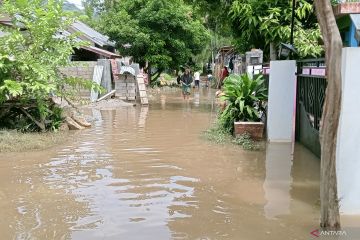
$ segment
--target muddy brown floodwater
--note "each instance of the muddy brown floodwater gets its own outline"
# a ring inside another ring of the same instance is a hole
[[[236,146],[226,146],[210,143],[201,137],[202,131],[208,128],[215,116],[212,100],[213,94],[202,88],[189,102],[183,102],[179,92],[175,90],[161,93],[155,96],[149,108],[129,107],[103,111],[97,110],[91,111],[96,120],[93,128],[79,133],[68,143],[46,151],[27,153],[9,153],[0,155],[0,239],[79,239],[83,240],[100,239],[150,240],[183,239],[242,239],[246,240],[313,239],[309,232],[319,227],[319,160],[300,145],[296,145],[294,156],[291,155],[291,145],[283,144],[268,145],[266,151],[257,152],[245,151]],[[348,226],[359,227],[359,218],[346,218]]]

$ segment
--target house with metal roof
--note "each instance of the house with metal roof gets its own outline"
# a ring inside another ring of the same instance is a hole
[[[76,21],[65,31],[59,32],[56,37],[67,36],[73,33],[77,33],[79,40],[88,41],[91,44],[88,46],[84,46],[79,49],[74,49],[74,53],[72,56],[72,61],[95,61],[99,59],[111,59],[120,58],[121,56],[115,52],[115,43],[109,40],[109,37],[102,34],[98,32],[94,29],[84,23],[80,21]],[[0,16],[0,25],[11,27],[13,26],[11,19],[7,16]],[[0,31],[0,37],[4,36],[6,33]]]
[[[95,45],[97,45],[101,47],[110,47],[114,48],[115,46],[115,42],[110,41],[108,36],[106,36],[98,32],[84,23],[80,21],[75,21],[70,28],[69,32],[81,32],[82,34],[80,37],[91,42]]]
[[[334,6],[334,14],[336,18],[338,27],[340,31],[343,41],[345,47],[359,47],[360,43],[360,0],[338,0],[338,4]]]
[[[120,58],[121,56],[115,52],[115,43],[109,40],[109,37],[102,34],[98,32],[94,29],[84,23],[80,21],[75,21],[68,30],[71,33],[81,33],[78,37],[82,40],[90,42],[90,46],[83,47],[80,49],[75,49],[75,53],[73,56],[73,60],[78,61],[94,61],[98,59],[102,59],[105,58],[109,59]]]

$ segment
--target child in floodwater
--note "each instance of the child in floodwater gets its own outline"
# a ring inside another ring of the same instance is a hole
[[[185,99],[189,99],[189,96],[191,92],[191,84],[193,80],[192,76],[190,72],[190,69],[186,69],[184,74],[183,75],[181,79],[182,90],[183,98]]]

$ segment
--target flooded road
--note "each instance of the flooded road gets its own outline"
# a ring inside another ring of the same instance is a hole
[[[92,114],[97,120],[92,128],[79,133],[65,145],[47,151],[28,153],[9,153],[0,155],[0,207],[1,211],[0,226],[1,239],[123,239],[127,240],[198,239],[277,239],[312,239],[310,232],[319,226],[319,160],[300,145],[296,145],[294,158],[291,154],[291,146],[286,144],[267,145],[267,151],[254,152],[243,150],[237,146],[224,146],[211,143],[201,138],[201,133],[208,128],[215,116],[212,95],[206,90],[200,90],[190,102],[183,102],[179,92],[175,91],[159,94],[148,108],[130,107],[104,111],[93,110]],[[359,222],[348,220],[355,228]]]

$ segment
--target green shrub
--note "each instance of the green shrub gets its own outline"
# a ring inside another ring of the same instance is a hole
[[[218,144],[222,144],[231,143],[232,139],[232,136],[227,133],[227,132],[223,130],[219,123],[215,123],[212,127],[204,132],[204,135],[207,140],[214,142]]]
[[[260,146],[254,142],[251,138],[251,136],[247,133],[244,134],[239,137],[236,137],[232,142],[238,145],[240,145],[246,150],[259,150],[260,148]]]
[[[63,2],[54,0],[44,1],[38,0],[18,1],[4,0],[0,6],[0,17],[4,14],[10,17],[13,27],[0,26],[0,30],[8,34],[1,37],[0,52],[0,109],[6,109],[5,104],[19,103],[24,108],[14,107],[6,110],[6,114],[0,114],[0,127],[12,126],[24,130],[37,130],[54,129],[59,126],[61,111],[52,107],[53,103],[49,100],[51,96],[68,96],[72,91],[66,91],[64,86],[83,86],[101,91],[101,87],[90,81],[85,81],[79,78],[67,77],[60,73],[60,69],[71,65],[70,58],[75,49],[88,44],[79,40],[75,34],[62,35],[76,19],[71,13],[63,11]],[[27,125],[30,118],[37,120],[41,124]],[[23,113],[25,108],[28,115]]]
[[[164,73],[163,76],[164,80],[168,82],[173,80],[174,78],[170,75],[166,73]]]
[[[249,134],[247,134],[247,133],[235,138],[227,132],[223,130],[218,121],[212,125],[212,127],[204,132],[204,137],[208,140],[215,143],[220,144],[235,144],[240,146],[245,150],[261,150],[262,148],[260,144],[252,140]]]
[[[262,106],[263,102],[267,100],[267,90],[264,84],[264,80],[262,74],[253,79],[248,74],[244,74],[240,76],[235,75],[231,75],[224,80],[223,92],[224,94],[221,98],[221,100],[226,102],[226,108],[220,113],[219,118],[219,122],[224,131],[232,134],[234,130],[234,121],[250,121],[255,122],[260,121],[260,112],[264,110]]]

